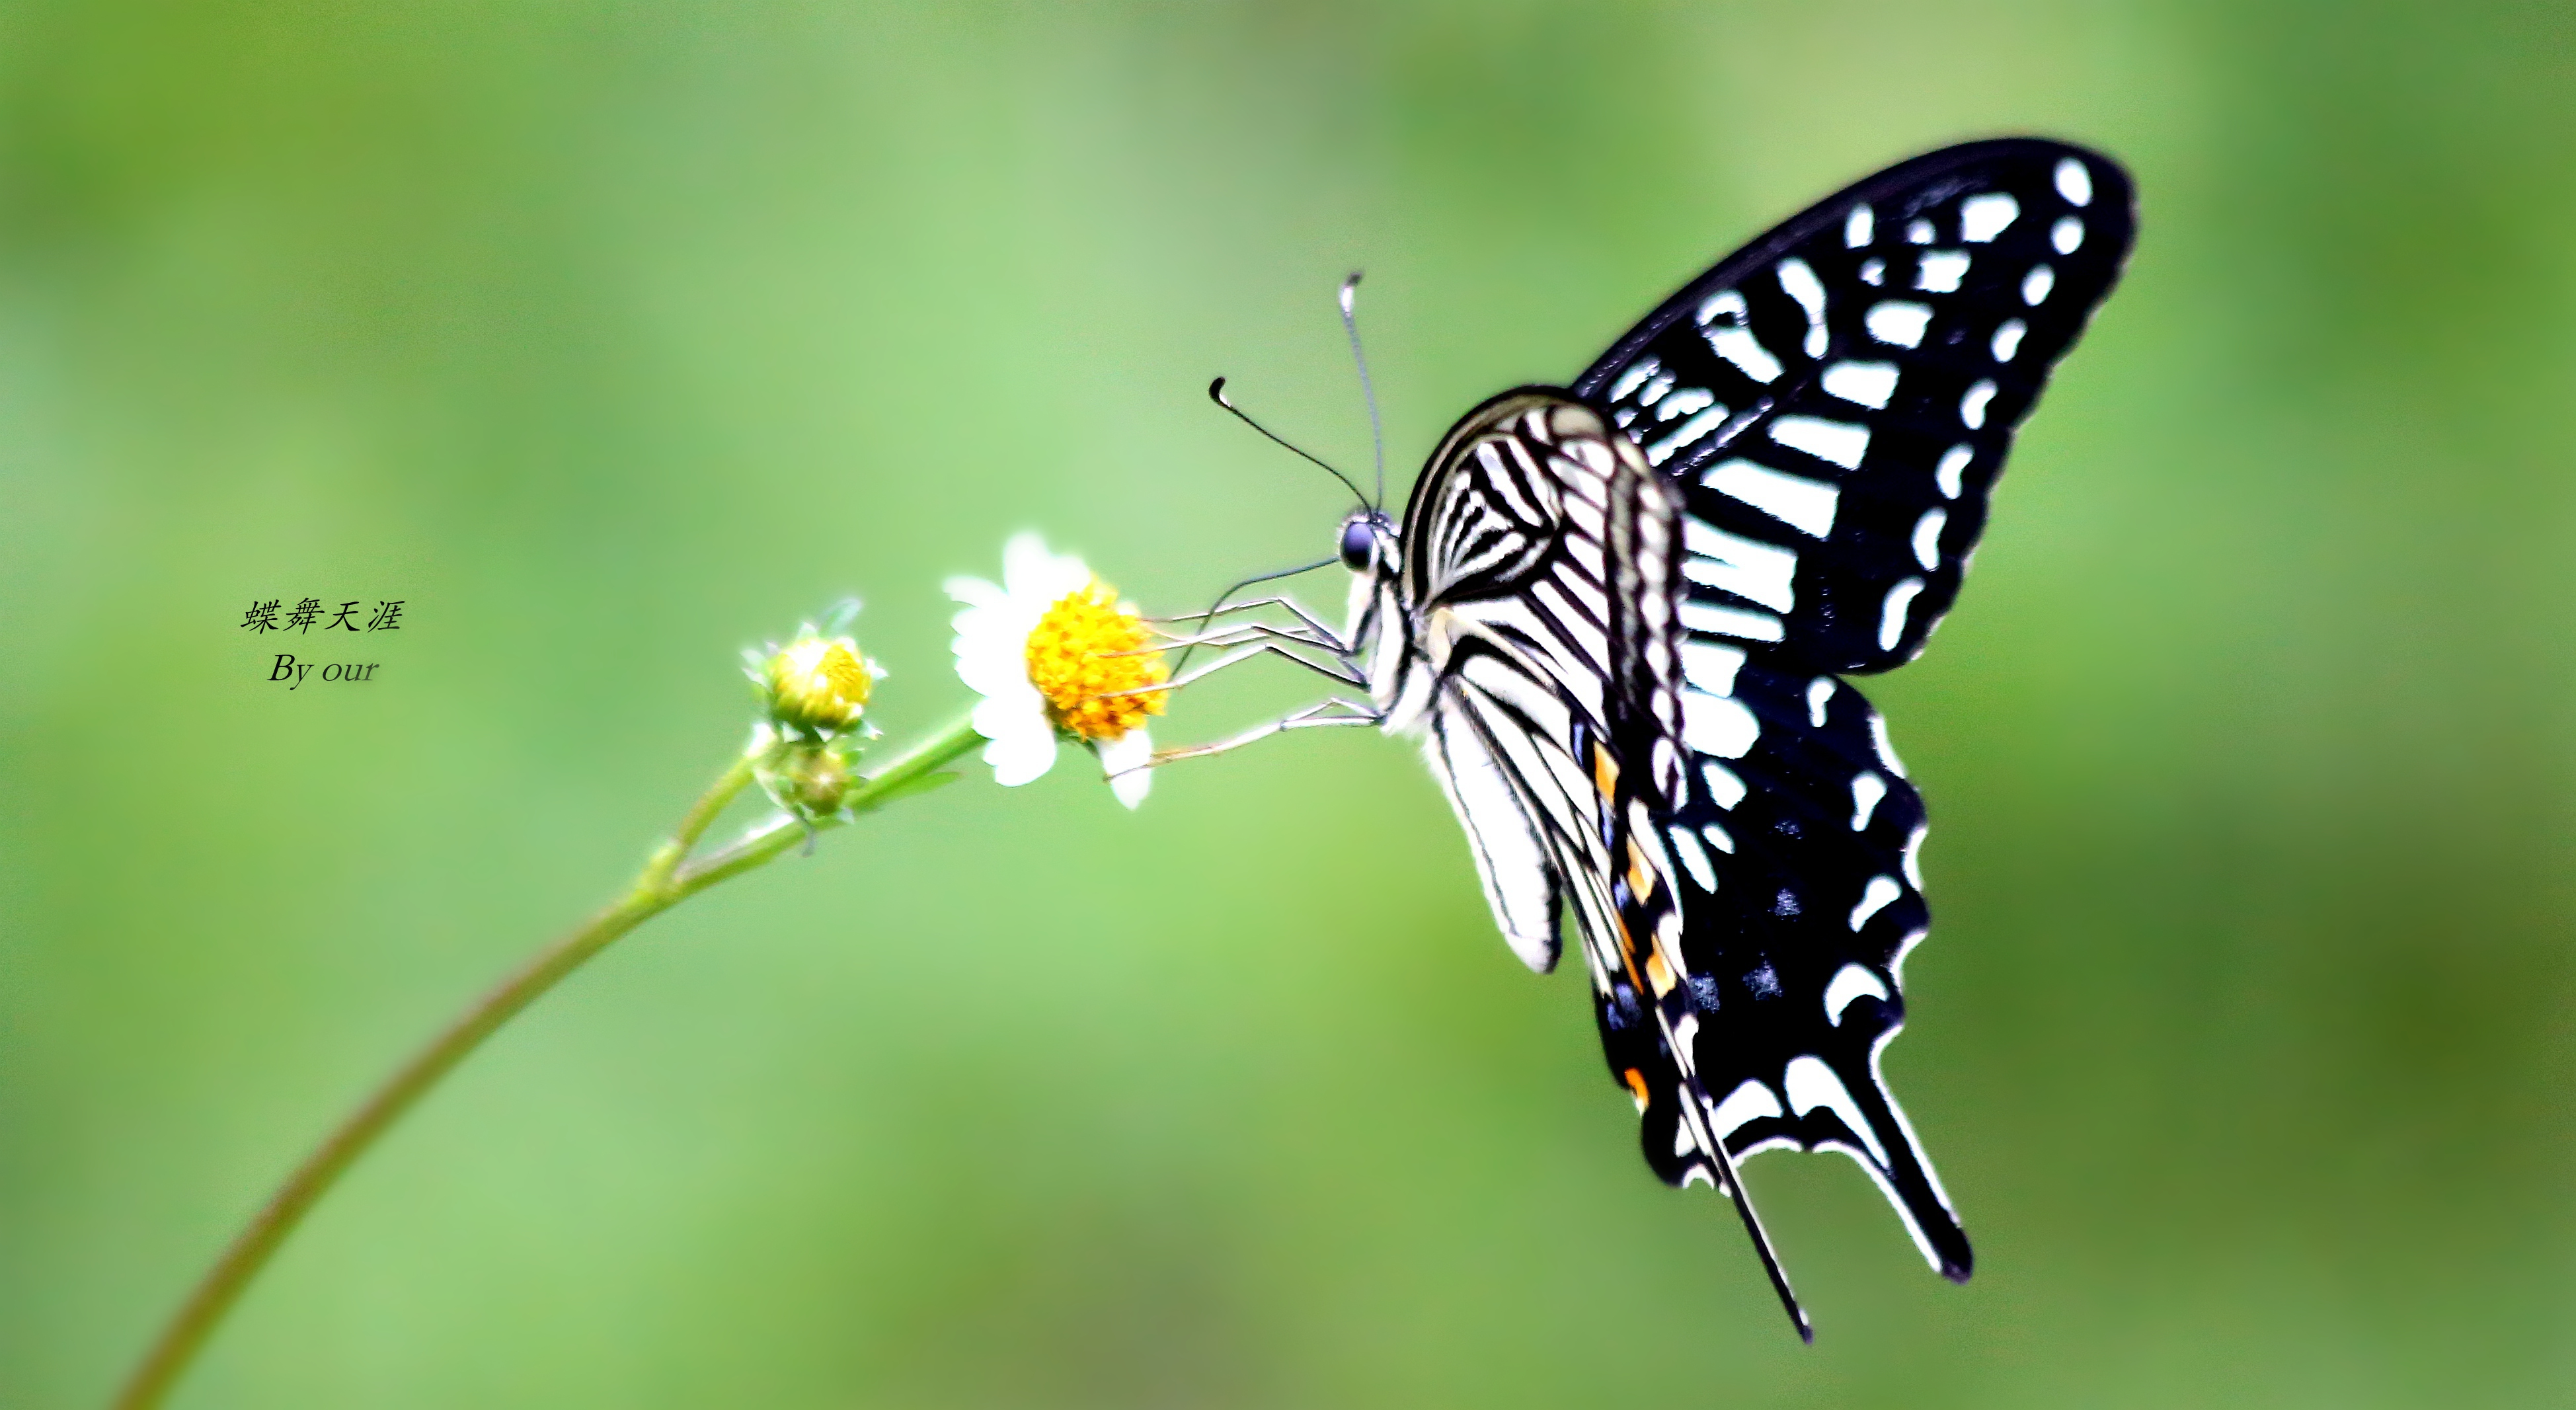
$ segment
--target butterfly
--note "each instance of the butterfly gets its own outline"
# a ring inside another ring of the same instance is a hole
[[[1347,620],[1338,631],[1284,597],[1294,628],[1237,627],[1199,640],[1291,656],[1358,689],[1226,741],[1160,757],[1217,752],[1285,728],[1362,724],[1417,737],[1461,824],[1499,930],[1534,971],[1556,966],[1568,916],[1610,1073],[1638,1107],[1645,1160],[1669,1184],[1710,1183],[1731,1200],[1800,1336],[1813,1332],[1736,1172],[1743,1157],[1774,1147],[1844,1152],[1870,1174],[1935,1270],[1965,1282],[1973,1253],[1949,1198],[1879,1068],[1905,1013],[1900,968],[1930,923],[1918,863],[1925,813],[1878,713],[1848,677],[1893,669],[1916,656],[1960,589],[2016,428],[2117,278],[2135,229],[2131,180],[2113,160],[2074,145],[2020,137],[1953,146],[1888,167],[1793,217],[1687,283],[1568,385],[1514,388],[1467,412],[1432,452],[1399,520],[1366,501],[1340,525],[1337,559],[1354,575]]]

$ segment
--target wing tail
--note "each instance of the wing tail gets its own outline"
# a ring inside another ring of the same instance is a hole
[[[1695,1142],[1714,1167],[1712,1178],[1724,1194],[1728,1197],[1760,1259],[1783,1308],[1804,1343],[1813,1345],[1815,1332],[1790,1283],[1723,1139],[1716,1137],[1709,1127],[1708,1118],[1713,1109],[1695,1073],[1684,1076],[1695,1109],[1686,1115]]]
[[[1735,1161],[1766,1149],[1837,1150],[1852,1157],[1880,1188],[1931,1267],[1955,1283],[1969,1280],[1974,1256],[1965,1232],[1910,1124],[1878,1074],[1875,1049],[1865,1053],[1809,1054],[1791,1058],[1776,1080],[1748,1080],[1715,1109],[1713,1123]]]
[[[1869,1151],[1850,1150],[1902,1217],[1922,1253],[1934,1269],[1953,1282],[1966,1283],[1973,1271],[1973,1252],[1963,1228],[1911,1126],[1877,1072],[1876,1053],[1872,1053],[1863,1081],[1844,1083],[1867,1129]],[[1847,1142],[1835,1141],[1837,1146],[1851,1150]]]

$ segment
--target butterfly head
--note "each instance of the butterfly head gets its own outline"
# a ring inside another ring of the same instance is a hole
[[[1393,522],[1382,511],[1363,507],[1345,518],[1339,531],[1338,554],[1343,564],[1355,574],[1366,576],[1390,573],[1396,568],[1399,555],[1399,542]]]

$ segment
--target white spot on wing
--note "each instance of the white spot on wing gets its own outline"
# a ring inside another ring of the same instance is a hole
[[[1928,824],[1918,824],[1910,834],[1902,853],[1903,867],[1908,881],[1919,891],[1923,889],[1919,860],[1919,854],[1922,843],[1928,832]]]
[[[1722,764],[1712,760],[1701,760],[1702,776],[1712,800],[1722,809],[1730,811],[1746,797],[1747,788],[1740,778]],[[1723,849],[1731,851],[1732,845],[1730,840]]]
[[[1958,290],[1970,265],[1970,257],[1965,251],[1928,251],[1920,259],[1917,274],[1917,288],[1934,292],[1950,292]]]
[[[1922,578],[1909,576],[1891,587],[1884,601],[1879,632],[1881,650],[1893,650],[1905,634],[1907,613],[1911,602],[1924,586]]]
[[[1697,412],[1666,436],[1645,448],[1651,464],[1660,466],[1679,450],[1694,443],[1721,427],[1729,416],[1729,409],[1720,403]],[[1682,398],[1677,395],[1664,403],[1668,407]]]
[[[1773,441],[1805,452],[1849,470],[1858,470],[1871,438],[1867,426],[1806,416],[1781,416],[1770,426],[1769,435]]]
[[[1747,1079],[1709,1112],[1709,1121],[1713,1136],[1721,1141],[1750,1121],[1783,1117],[1785,1113],[1769,1087],[1757,1081]]]
[[[1684,743],[1695,751],[1728,759],[1741,758],[1759,738],[1759,725],[1748,708],[1731,697],[1714,695],[1695,689],[1685,689],[1682,699]]]
[[[1939,536],[1946,524],[1946,509],[1934,508],[1925,512],[1918,520],[1912,534],[1912,546],[1918,562],[1929,572],[1939,566]]]
[[[1711,864],[1698,839],[1686,828],[1675,826],[1667,830],[1674,852],[1692,879],[1702,892],[1715,893],[1718,883]]]
[[[1874,257],[1864,261],[1859,270],[1860,277],[1864,282],[1874,286],[1882,285],[1884,279],[1885,263],[1883,259]]]
[[[2026,275],[2022,285],[2022,295],[2026,304],[2034,307],[2046,300],[2053,288],[2055,275],[2050,266],[2044,264],[2035,267]]]
[[[1902,891],[1895,879],[1882,874],[1872,877],[1866,884],[1861,898],[1851,913],[1848,927],[1857,933],[1870,918],[1901,895]]]
[[[1928,245],[1934,237],[1934,229],[1930,219],[1918,218],[1911,221],[1907,228],[1907,240],[1911,243],[1919,245]]]
[[[1659,359],[1650,356],[1639,361],[1625,370],[1613,385],[1609,399],[1614,402],[1623,401],[1635,390],[1660,372]]]
[[[1973,448],[1962,442],[1946,452],[1936,468],[1936,484],[1945,498],[1955,499],[1961,491],[1963,472],[1973,458]]]
[[[1822,358],[1827,350],[1828,340],[1825,324],[1826,298],[1824,287],[1811,268],[1802,260],[1792,258],[1781,261],[1777,268],[1777,276],[1783,290],[1799,303],[1806,312],[1809,328],[1805,342],[1806,355],[1812,358]]]
[[[1859,963],[1847,963],[1834,976],[1825,989],[1823,1000],[1823,1009],[1830,1021],[1839,1027],[1844,1010],[1850,1003],[1862,996],[1873,996],[1884,1002],[1892,996],[1874,971]]]
[[[1827,710],[1836,685],[1834,679],[1828,676],[1819,676],[1812,679],[1806,691],[1806,697],[1812,728],[1824,729],[1827,719]]]
[[[1684,600],[1680,607],[1680,617],[1684,626],[1690,630],[1752,641],[1777,642],[1784,640],[1784,630],[1780,619],[1774,614],[1689,600]]]
[[[1781,365],[1747,328],[1735,327],[1705,330],[1705,336],[1714,351],[1750,378],[1760,383],[1769,383],[1780,375]]]
[[[1780,375],[1781,365],[1746,326],[1750,308],[1740,290],[1727,290],[1710,297],[1701,304],[1697,320],[1711,349],[1754,381],[1768,384]]]
[[[2027,330],[2025,323],[2018,318],[2006,321],[1997,328],[1991,343],[1991,351],[1994,358],[1999,363],[2011,361],[2017,353],[2019,345]]]
[[[1870,244],[1874,233],[1874,217],[1870,205],[1861,204],[1854,207],[1847,217],[1845,231],[1846,247],[1856,249]]]
[[[1712,847],[1731,855],[1736,850],[1733,839],[1720,824],[1713,821],[1702,825],[1702,834]],[[1704,767],[1711,769],[1723,767],[1713,763]]]
[[[1684,520],[1684,541],[1691,556],[1683,561],[1682,574],[1692,581],[1727,591],[1784,614],[1795,606],[1793,581],[1799,557],[1794,551],[1719,530],[1692,516]]]
[[[1855,1102],[1841,1080],[1821,1058],[1809,1054],[1792,1059],[1785,1069],[1783,1085],[1792,1105],[1801,1115],[1821,1107],[1830,1110],[1865,1145],[1879,1166],[1884,1168],[1888,1158],[1874,1131],[1861,1115]]]
[[[2051,233],[2052,245],[2060,255],[2070,254],[2080,247],[2084,237],[2083,223],[2076,217],[2071,215],[2062,217],[2054,223]]]
[[[1851,830],[1858,832],[1866,828],[1876,808],[1889,791],[1885,779],[1875,771],[1864,769],[1854,777],[1851,786],[1854,802]]]
[[[1996,383],[1990,379],[1983,379],[1970,387],[1962,398],[1960,409],[1961,420],[1969,429],[1981,429],[1985,423],[1987,407],[1997,390]]]
[[[1660,398],[1655,408],[1656,420],[1667,422],[1710,406],[1716,402],[1714,394],[1703,388],[1688,388]],[[1576,449],[1601,453],[1603,449],[1598,442],[1585,441],[1577,443]],[[1607,463],[1591,467],[1597,470],[1607,471]]]
[[[2019,212],[2018,202],[2011,196],[2003,193],[1985,193],[1969,197],[1961,203],[1960,214],[1963,240],[1980,243],[1990,242],[2016,218]]]
[[[1831,533],[1840,491],[1833,485],[1788,474],[1742,459],[1731,459],[1703,474],[1702,483],[1780,520],[1820,540]]]
[[[1683,673],[1689,684],[1711,694],[1732,695],[1737,673],[1747,657],[1741,648],[1685,638],[1680,648]]]
[[[2089,171],[2080,160],[2069,156],[2059,163],[2054,174],[2055,187],[2070,204],[2080,207],[2089,205],[2093,195],[2093,187]]]
[[[1918,347],[1926,329],[1931,311],[1927,305],[1908,301],[1888,300],[1873,305],[1864,316],[1865,326],[1873,337],[1883,343],[1910,348]]]
[[[1821,379],[1824,391],[1846,401],[1876,409],[1884,409],[1890,400],[1898,378],[1898,367],[1890,362],[1838,362],[1827,368]]]

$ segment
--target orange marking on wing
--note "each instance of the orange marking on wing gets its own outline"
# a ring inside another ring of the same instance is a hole
[[[1635,1068],[1628,1068],[1622,1074],[1623,1080],[1630,1090],[1639,1112],[1643,1113],[1649,1105],[1649,1089],[1641,1072]]]
[[[1646,964],[1646,975],[1657,998],[1661,999],[1670,993],[1676,982],[1674,972],[1659,949],[1649,953]]]

